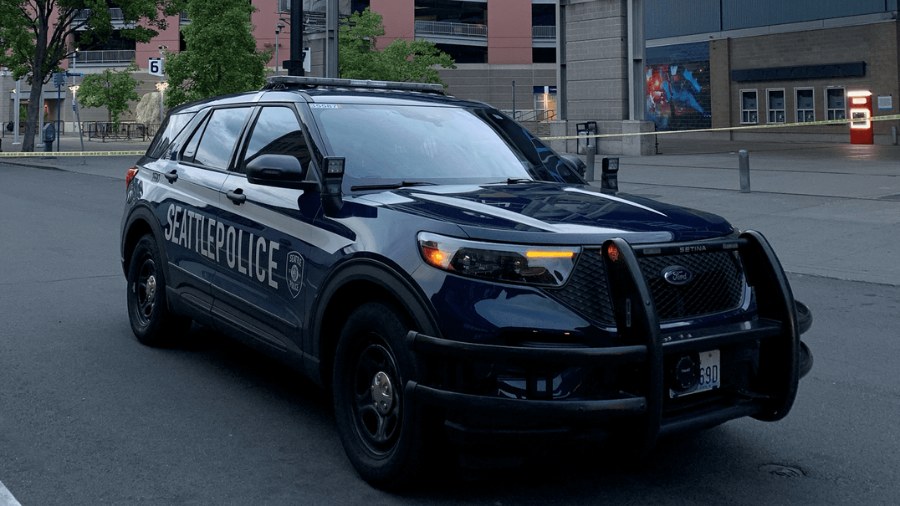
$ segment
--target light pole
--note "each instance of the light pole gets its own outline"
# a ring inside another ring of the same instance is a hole
[[[285,24],[279,19],[279,21],[276,25],[275,36],[275,74],[278,75],[279,71],[279,35],[281,31],[285,28]]]
[[[168,83],[162,81],[156,84],[156,88],[160,95],[160,125],[162,124],[164,117],[164,93],[168,86]]]
[[[19,136],[20,118],[20,108],[21,82],[21,78],[16,80],[16,85],[14,101],[14,137],[13,144],[16,145],[20,144]]]
[[[165,77],[165,69],[164,60],[165,62],[164,54],[167,49],[167,45],[161,45],[158,47],[160,55],[160,60],[162,72],[160,76],[160,81],[155,85],[160,95],[159,124],[162,125],[164,118],[164,92],[168,86],[168,83],[164,81]]]

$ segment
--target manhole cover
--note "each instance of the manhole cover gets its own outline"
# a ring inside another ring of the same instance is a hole
[[[806,474],[800,467],[783,464],[762,464],[759,469],[763,472],[775,476],[785,478],[792,478],[805,477]]]

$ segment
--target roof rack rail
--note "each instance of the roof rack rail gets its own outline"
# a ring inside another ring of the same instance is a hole
[[[273,89],[291,87],[313,88],[322,86],[333,87],[358,88],[388,90],[412,91],[441,94],[445,94],[444,86],[440,84],[405,82],[349,79],[317,77],[293,76],[272,76],[267,78],[267,83],[263,89]]]

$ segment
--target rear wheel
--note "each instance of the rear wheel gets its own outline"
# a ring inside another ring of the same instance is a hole
[[[127,273],[127,304],[129,318],[133,332],[141,343],[151,346],[161,346],[171,344],[189,328],[191,322],[189,318],[176,315],[169,310],[166,292],[166,282],[158,248],[152,236],[148,234],[139,240],[132,254]]]
[[[410,353],[403,347],[402,340],[409,328],[392,308],[378,303],[368,303],[355,310],[348,319],[339,338],[333,372],[333,401],[338,431],[349,459],[361,477],[374,486],[382,488],[395,488],[407,484],[417,476],[423,452],[423,429],[403,393],[404,383],[414,375],[415,366]]]

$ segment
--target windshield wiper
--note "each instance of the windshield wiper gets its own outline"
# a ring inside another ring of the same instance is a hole
[[[537,182],[533,179],[525,178],[509,178],[506,180],[506,184],[515,184],[528,183],[532,183]]]
[[[395,183],[378,184],[368,185],[361,185],[351,186],[351,191],[378,190],[384,190],[397,189],[406,187],[430,185],[434,185],[435,183],[423,181],[403,181]]]

